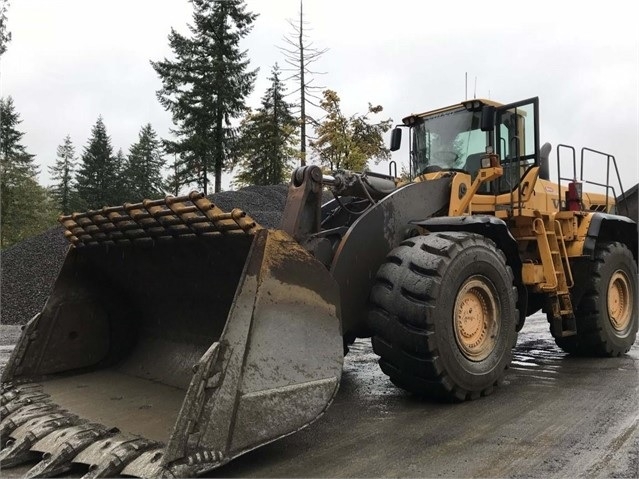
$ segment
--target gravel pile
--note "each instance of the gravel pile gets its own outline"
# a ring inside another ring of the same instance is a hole
[[[54,228],[16,244],[2,251],[0,257],[0,316],[2,324],[24,324],[41,310],[62,265],[69,244],[62,234],[64,230],[61,226]]]
[[[249,186],[237,191],[227,191],[209,195],[209,199],[226,212],[234,208],[240,208],[246,212],[261,225],[267,228],[278,228],[282,213],[285,206],[288,188],[288,185],[276,185],[274,186]]]
[[[63,262],[69,244],[64,237],[62,227],[55,227],[44,233],[21,242],[8,248],[0,253],[0,319],[3,324],[24,324],[41,310],[51,290],[55,279]],[[265,228],[277,228],[286,202],[287,184],[275,186],[250,186],[237,191],[222,192],[208,196],[212,201],[225,211],[235,208],[244,210]]]

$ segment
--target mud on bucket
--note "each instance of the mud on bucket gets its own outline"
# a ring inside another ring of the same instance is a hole
[[[107,475],[120,474],[148,477],[167,473],[190,477],[218,466],[247,451],[295,431],[315,420],[329,405],[337,389],[341,373],[343,353],[339,319],[339,291],[328,271],[284,231],[258,229],[255,233],[242,235],[191,236],[159,241],[71,248],[44,310],[29,323],[3,375],[6,402],[16,405],[12,414],[25,413],[20,397],[31,395],[67,421],[29,445],[29,454],[46,454],[49,461],[66,439],[51,439],[64,426],[72,434],[88,436],[86,424],[95,425],[94,436],[65,460],[67,465],[83,465]],[[107,460],[103,450],[124,451],[117,467]],[[28,412],[32,432],[46,417]],[[19,424],[8,433],[12,443],[21,442]],[[10,446],[3,445],[2,457],[11,457]]]

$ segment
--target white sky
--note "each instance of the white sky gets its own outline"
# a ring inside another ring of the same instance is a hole
[[[316,46],[329,48],[315,68],[328,73],[317,78],[317,82],[338,92],[345,114],[364,113],[368,102],[384,106],[383,119],[390,116],[396,124],[409,113],[429,110],[464,100],[465,75],[468,71],[468,96],[472,97],[476,78],[476,95],[507,103],[535,96],[540,96],[541,141],[586,146],[616,155],[626,189],[639,179],[639,35],[634,4],[628,1],[588,2],[534,1],[457,1],[305,0],[304,9],[310,36]],[[126,153],[144,123],[150,122],[161,136],[167,136],[172,117],[158,103],[155,93],[161,85],[149,62],[170,55],[167,38],[171,26],[184,32],[191,19],[191,5],[185,0],[12,0],[8,12],[8,29],[14,35],[1,62],[0,85],[2,97],[11,95],[23,122],[19,128],[26,133],[23,142],[41,166],[40,182],[49,184],[48,166],[54,163],[57,147],[68,133],[80,154],[98,115],[102,114],[115,151],[120,147]],[[274,62],[284,65],[282,37],[292,31],[286,20],[298,17],[299,0],[248,0],[248,9],[260,15],[245,42],[253,66],[261,69],[249,104],[256,108],[268,84],[267,78]],[[603,180],[604,164],[592,161],[592,179]],[[406,162],[405,148],[393,156],[399,162]],[[372,169],[386,173],[387,167],[381,163]],[[223,187],[230,187],[228,174]]]

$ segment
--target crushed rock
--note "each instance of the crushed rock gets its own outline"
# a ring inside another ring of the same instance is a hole
[[[64,229],[60,226],[11,246],[0,252],[0,322],[4,324],[24,324],[42,309],[64,260],[69,244],[63,235]],[[288,185],[274,185],[270,186],[250,186],[237,191],[228,191],[209,195],[210,200],[226,211],[236,207],[245,211],[261,225],[268,228],[278,228],[284,207],[288,189]]]

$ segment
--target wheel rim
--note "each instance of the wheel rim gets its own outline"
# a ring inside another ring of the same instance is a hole
[[[622,332],[627,328],[630,323],[632,310],[632,295],[628,278],[626,274],[621,270],[617,270],[613,274],[609,282],[607,298],[608,316],[611,324],[615,330]]]
[[[472,276],[463,284],[457,295],[454,308],[454,329],[457,343],[462,354],[471,361],[480,361],[488,357],[495,348],[500,327],[498,301],[494,286],[487,278],[480,276]]]

